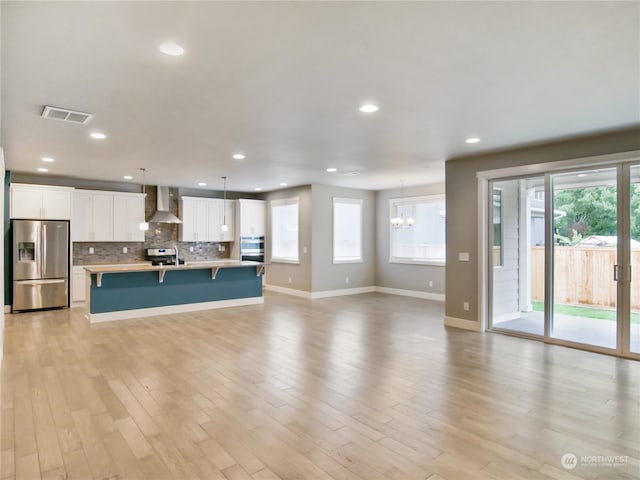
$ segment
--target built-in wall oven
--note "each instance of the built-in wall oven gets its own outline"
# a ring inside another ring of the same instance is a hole
[[[264,236],[240,236],[240,255],[242,261],[254,261],[264,263]]]

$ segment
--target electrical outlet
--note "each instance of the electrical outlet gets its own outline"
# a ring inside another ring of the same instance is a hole
[[[288,277],[288,283],[291,284],[292,282],[292,277]]]
[[[94,249],[93,247],[89,247],[88,252],[89,250],[89,254],[94,254]]]
[[[430,287],[433,287],[433,281],[430,280],[428,283],[429,288]]]
[[[189,250],[192,254],[194,252],[194,248],[195,247],[191,246],[190,245]]]
[[[224,252],[226,249],[225,245],[221,244],[219,244],[218,247],[218,251],[220,252]]]
[[[348,284],[349,284],[350,281],[349,277],[345,277],[345,283]]]
[[[470,253],[468,252],[459,252],[458,257],[459,261],[470,261]]]
[[[303,247],[303,254],[306,254],[307,252],[307,247],[305,247],[307,246]]]
[[[464,302],[463,305],[463,310],[465,311],[469,311],[470,305],[469,307],[469,302]]]
[[[126,254],[127,252],[128,254],[128,249],[127,247],[123,247],[122,249],[122,253]]]

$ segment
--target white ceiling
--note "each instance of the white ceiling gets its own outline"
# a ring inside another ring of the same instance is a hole
[[[293,185],[320,183],[375,190],[444,181],[444,161],[454,156],[640,124],[640,2],[387,2],[255,2],[2,2],[2,141],[8,170],[34,173],[44,155],[54,157],[49,174],[118,181],[130,173],[140,183],[139,166],[148,168],[147,182],[194,188],[202,180],[212,189],[221,189],[220,176],[227,175],[229,190],[278,189],[280,181]],[[40,118],[44,104],[94,113],[95,117],[87,127]],[[158,52],[159,43],[173,39],[187,50],[183,57],[170,57]],[[364,101],[376,101],[381,111],[363,115],[357,109]],[[87,135],[94,130],[104,131],[109,138],[98,142]],[[230,156],[240,150],[247,159],[235,162]],[[480,136],[480,144],[467,145],[466,137]],[[338,173],[327,174],[326,167],[338,167]],[[358,176],[343,175],[357,170]]]

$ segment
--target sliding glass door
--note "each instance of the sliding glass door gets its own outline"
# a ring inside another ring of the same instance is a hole
[[[629,165],[630,190],[629,201],[629,232],[627,237],[629,241],[629,262],[631,270],[630,275],[631,281],[629,285],[629,308],[628,335],[624,335],[623,342],[628,345],[629,351],[632,354],[640,355],[640,165]],[[628,343],[625,341],[628,337]]]
[[[618,262],[618,247],[617,168],[584,170],[552,175],[554,216],[553,223],[553,306],[550,325],[550,336],[557,339],[614,350],[617,346],[618,328],[617,302],[618,296],[618,285],[614,278],[614,271]]]
[[[490,329],[593,350],[640,358],[640,164],[622,163],[521,178],[489,180],[488,208],[489,324]]]
[[[492,297],[491,308],[493,328],[537,336],[544,336],[544,307],[545,209],[544,176],[490,182],[491,202],[490,254]]]

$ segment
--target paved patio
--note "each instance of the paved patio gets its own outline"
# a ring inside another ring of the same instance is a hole
[[[616,348],[616,322],[608,320],[603,320],[583,317],[563,315],[554,315],[552,336],[555,338],[584,344],[610,348]],[[522,312],[522,316],[516,319],[495,323],[495,328],[543,336],[544,332],[544,314],[540,312]],[[640,324],[631,324],[631,351],[640,353]]]

